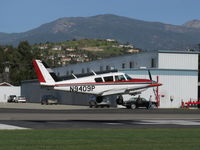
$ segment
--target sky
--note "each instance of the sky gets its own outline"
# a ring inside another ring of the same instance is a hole
[[[20,32],[24,32],[37,27],[45,23],[47,23],[63,17],[84,17],[93,16],[101,14],[113,14],[146,21],[159,22],[170,24],[179,25],[183,24],[188,21],[196,19],[200,20],[200,0],[0,0],[0,32],[11,33],[15,32],[16,33]]]

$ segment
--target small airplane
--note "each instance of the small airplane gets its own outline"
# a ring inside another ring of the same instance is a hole
[[[149,70],[149,78],[151,79],[144,79],[132,78],[128,75],[124,73],[115,71],[104,73],[106,72],[101,73],[97,73],[93,71],[92,72],[89,76],[85,76],[79,77],[73,74],[72,73],[73,78],[69,79],[61,80],[59,78],[53,71],[46,63],[40,60],[33,60],[34,69],[35,69],[37,76],[41,86],[50,87],[54,89],[55,90],[60,90],[64,91],[81,93],[88,94],[96,95],[96,101],[99,103],[103,101],[103,97],[105,96],[112,95],[121,95],[126,94],[135,95],[139,94],[149,88],[160,86],[162,85],[162,84],[152,80],[151,74]],[[122,104],[124,99],[118,98],[117,101],[118,104]]]

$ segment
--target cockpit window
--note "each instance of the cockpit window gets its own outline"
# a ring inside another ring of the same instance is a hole
[[[102,78],[95,78],[95,82],[103,82]]]
[[[113,81],[113,76],[106,76],[108,77],[104,77],[104,81],[106,82],[110,82]]]
[[[127,79],[127,80],[131,80],[132,79],[129,75],[125,74],[125,75]]]
[[[115,81],[125,81],[126,80],[124,76],[122,75],[118,75],[116,76],[115,77]]]

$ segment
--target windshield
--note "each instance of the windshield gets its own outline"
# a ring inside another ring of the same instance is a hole
[[[127,80],[131,80],[132,79],[129,75],[125,74],[125,75],[127,79]]]

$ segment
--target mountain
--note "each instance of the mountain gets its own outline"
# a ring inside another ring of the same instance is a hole
[[[193,21],[189,21],[184,24],[183,25],[183,26],[191,28],[195,28],[200,29],[200,20],[191,20]]]
[[[195,45],[196,44],[200,43],[200,29],[190,25],[185,24],[180,26],[167,24],[156,22],[150,22],[133,19],[125,17],[108,14],[104,15],[101,15],[89,17],[76,17],[62,18],[46,24],[44,24],[39,27],[29,31],[21,33],[11,33],[13,34],[0,33],[0,44],[12,44],[17,45],[20,41],[24,40],[28,40],[32,44],[36,43],[51,42],[57,42],[75,39],[81,39],[86,38],[91,39],[113,39],[117,40],[121,42],[128,42],[132,44],[136,47],[148,50],[163,49],[175,49],[177,50],[187,48]]]

